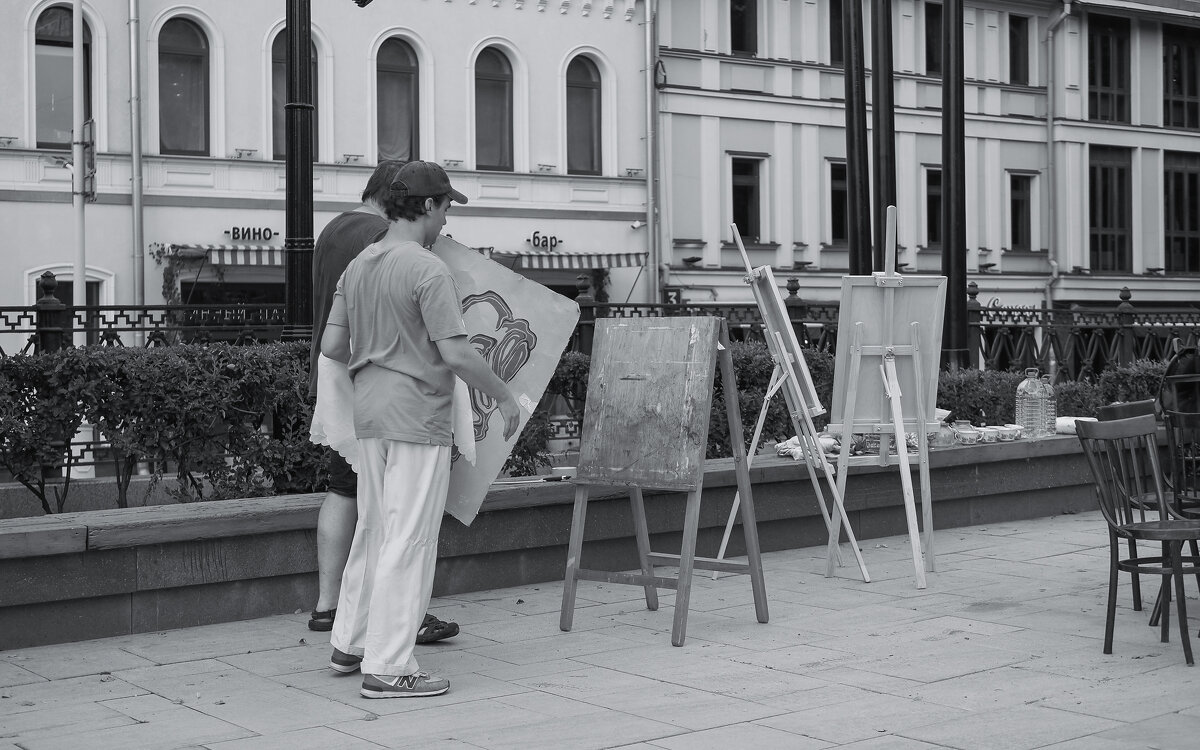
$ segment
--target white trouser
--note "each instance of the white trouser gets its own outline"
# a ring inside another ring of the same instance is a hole
[[[381,675],[408,675],[419,671],[413,652],[416,637],[430,600],[436,563],[438,537],[448,489],[451,448],[372,438],[359,440],[358,521],[343,577],[331,644],[340,651],[362,657],[362,673]]]

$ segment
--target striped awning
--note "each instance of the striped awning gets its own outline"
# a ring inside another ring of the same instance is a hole
[[[199,258],[207,256],[209,262],[215,265],[259,266],[284,266],[284,250],[280,246],[229,244],[173,244],[167,246],[167,253],[182,257]]]
[[[498,259],[515,259],[514,267],[525,269],[556,270],[583,270],[607,268],[636,267],[644,266],[649,255],[645,252],[623,252],[613,253],[591,252],[527,252],[509,253],[495,250],[491,256]]]

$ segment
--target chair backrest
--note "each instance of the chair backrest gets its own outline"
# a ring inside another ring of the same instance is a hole
[[[1156,415],[1156,399],[1143,400],[1106,405],[1097,409],[1096,416],[1099,421],[1110,421],[1148,414]]]
[[[1100,508],[1108,523],[1115,527],[1145,519],[1144,512],[1148,506],[1165,518],[1167,512],[1157,445],[1158,423],[1151,414],[1111,421],[1077,422],[1077,433],[1096,486]]]
[[[1200,413],[1168,411],[1163,414],[1167,431],[1169,471],[1172,481],[1175,509],[1185,508],[1190,505],[1193,512],[1197,510],[1196,506],[1200,503]]]
[[[1176,351],[1167,363],[1159,390],[1158,399],[1162,411],[1191,412],[1200,412],[1200,350],[1193,346],[1187,346]]]

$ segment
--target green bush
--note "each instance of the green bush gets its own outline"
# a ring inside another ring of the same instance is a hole
[[[1166,367],[1166,361],[1137,360],[1130,365],[1106,369],[1097,380],[1100,403],[1102,405],[1117,402],[1125,402],[1157,398]]]

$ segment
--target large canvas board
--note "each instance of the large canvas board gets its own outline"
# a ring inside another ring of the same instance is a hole
[[[463,299],[463,315],[470,341],[507,385],[522,406],[521,427],[525,425],[541,397],[571,337],[580,314],[577,303],[490,260],[454,240],[441,235],[432,249],[450,268]],[[506,444],[502,434],[502,422],[493,399],[471,388],[476,460],[473,466],[455,450],[446,511],[468,526],[474,519],[489,488],[509,456],[516,437]]]
[[[685,490],[694,490],[702,485],[721,318],[703,317],[634,318],[597,320],[576,483],[595,484]]]
[[[935,413],[947,277],[907,275],[891,277],[902,281],[900,285],[879,286],[876,276],[845,276],[842,283],[835,365],[835,377],[828,431],[836,434],[890,431],[891,413],[879,367],[884,346],[907,347],[918,344],[922,383],[915,381],[915,356],[896,356],[896,365],[904,408],[904,422],[906,431],[936,431],[938,423]],[[847,426],[846,404],[855,330],[861,322],[861,344],[866,347],[857,379],[852,425]],[[918,388],[924,396],[924,416],[916,413]],[[913,323],[919,323],[919,336],[914,336]]]

